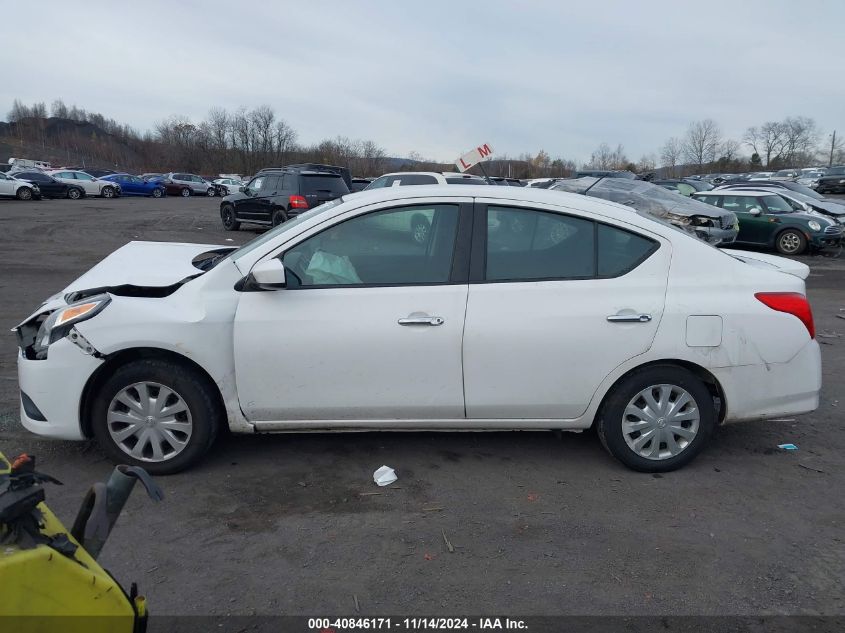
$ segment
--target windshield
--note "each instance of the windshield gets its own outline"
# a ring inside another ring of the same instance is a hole
[[[231,257],[235,260],[245,255],[278,236],[294,228],[300,224],[343,202],[343,198],[338,198],[320,205],[298,215],[269,230],[235,250],[220,259],[225,259],[225,257]]]
[[[814,199],[819,200],[823,199],[823,196],[812,189],[806,186],[799,183],[793,182],[787,182],[783,184],[785,184],[786,188],[794,192],[810,197]]]
[[[486,180],[481,179],[469,178],[446,178],[446,184],[465,185],[485,185],[487,184]]]

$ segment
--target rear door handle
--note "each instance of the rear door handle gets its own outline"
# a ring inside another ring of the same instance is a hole
[[[411,317],[401,318],[398,320],[398,324],[404,326],[419,325],[438,326],[444,324],[444,320],[442,317],[434,316],[432,317]]]
[[[643,323],[650,322],[653,317],[649,314],[616,314],[614,315],[607,316],[607,321],[612,322],[639,322]]]

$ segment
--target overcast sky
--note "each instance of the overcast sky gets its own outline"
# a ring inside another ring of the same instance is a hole
[[[835,127],[845,134],[844,46],[845,2],[837,0],[694,1],[469,2],[244,1],[59,2],[40,0],[35,4],[0,1],[5,63],[0,72],[0,115],[3,119],[16,96],[27,103],[57,98],[145,130],[173,113],[201,120],[213,105],[230,109],[268,104],[298,132],[300,142],[309,143],[338,135],[374,140],[394,156],[416,151],[428,158],[451,160],[482,141],[509,155],[544,149],[552,155],[584,161],[600,142],[622,143],[631,159],[656,151],[669,136],[682,136],[690,120],[716,119],[725,135],[740,139],[747,126],[792,115],[811,116],[827,136]]]

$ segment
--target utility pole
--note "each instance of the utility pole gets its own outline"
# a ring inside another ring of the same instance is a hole
[[[831,147],[829,157],[829,167],[832,167],[834,153],[836,138],[836,130],[834,130],[832,136]]]

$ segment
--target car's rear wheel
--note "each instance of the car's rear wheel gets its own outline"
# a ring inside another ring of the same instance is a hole
[[[278,209],[278,210],[274,212],[272,219],[272,224],[274,227],[287,221],[287,216],[286,212],[282,209]]]
[[[81,189],[74,187],[68,188],[67,197],[70,199],[76,200],[82,198],[84,193]]]
[[[33,194],[32,190],[28,187],[20,187],[16,193],[16,197],[20,200],[27,201],[33,199]]]
[[[233,205],[227,204],[221,209],[221,217],[224,229],[230,231],[237,231],[240,227],[240,222],[237,221]]]
[[[205,377],[188,366],[159,359],[140,359],[119,367],[108,379],[95,397],[92,410],[92,430],[97,441],[110,458],[117,462],[141,466],[153,474],[169,474],[181,471],[198,461],[211,445],[223,420],[213,387]]]
[[[807,241],[805,237],[800,231],[793,229],[788,229],[778,234],[776,241],[776,247],[779,253],[786,255],[797,255],[803,253],[807,247]]]
[[[216,192],[214,188],[209,188],[206,193],[208,197],[214,197],[216,194]]]
[[[188,197],[192,194],[189,188],[185,188],[181,189],[180,194],[183,197]]]
[[[161,198],[163,194],[163,193],[162,189],[158,188],[154,188],[152,191],[152,197],[157,198]]]
[[[664,472],[677,469],[690,462],[702,450],[717,423],[717,414],[712,395],[701,379],[691,372],[681,367],[670,365],[651,366],[634,372],[620,382],[608,396],[599,415],[597,430],[602,443],[613,456],[632,469],[645,472]]]

